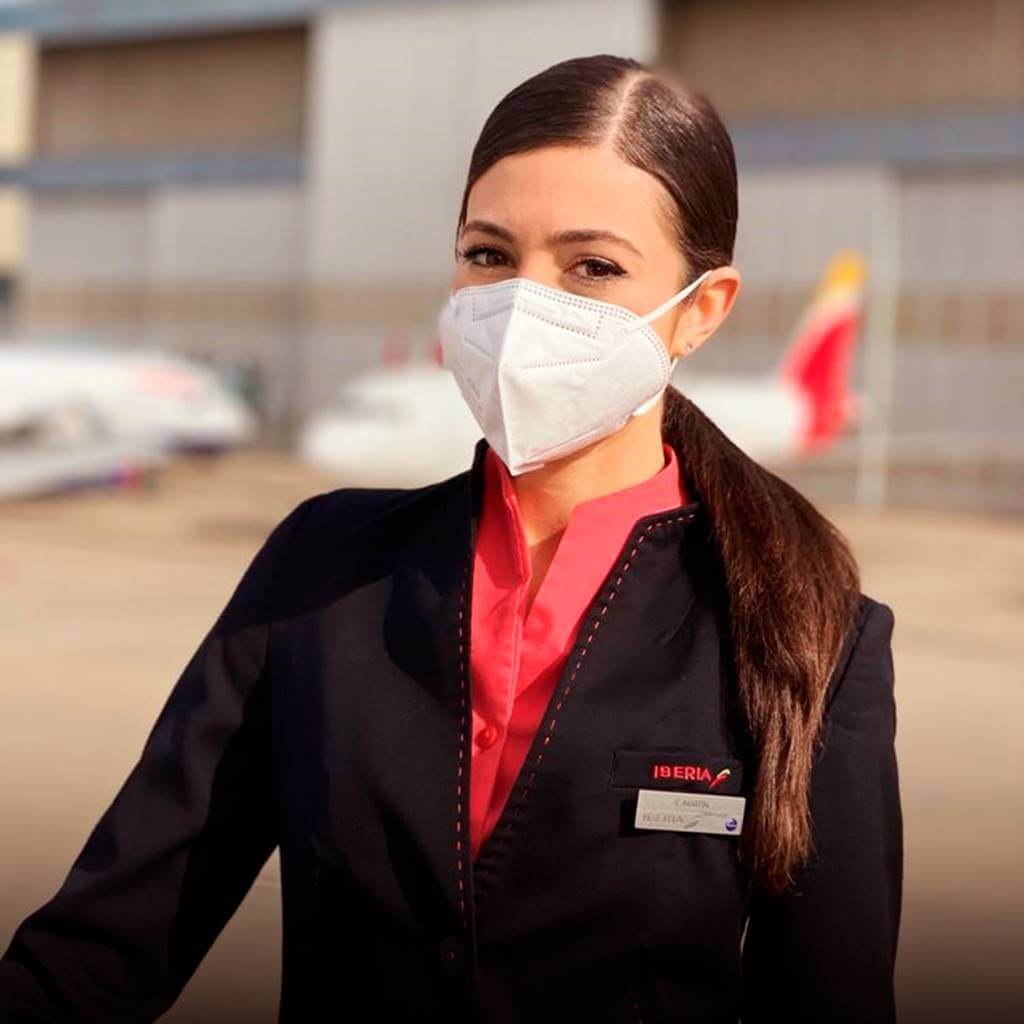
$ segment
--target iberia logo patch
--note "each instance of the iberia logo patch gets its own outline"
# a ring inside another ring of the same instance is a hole
[[[731,769],[725,768],[720,770],[713,776],[710,769],[705,765],[679,764],[661,764],[657,763],[652,766],[652,779],[679,779],[690,781],[706,782],[709,789],[713,789],[728,778],[731,774]]]
[[[740,794],[742,787],[742,761],[735,759],[704,755],[699,752],[679,749],[639,750],[620,748],[614,751],[610,783],[612,787],[672,789],[691,792],[710,791],[733,794]]]

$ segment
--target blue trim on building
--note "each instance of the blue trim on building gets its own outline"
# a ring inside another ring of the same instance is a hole
[[[740,168],[825,166],[841,164],[876,163],[901,166],[962,167],[1024,165],[1024,114],[964,113],[876,118],[847,118],[735,122],[729,125]],[[17,185],[33,189],[78,187],[89,188],[144,186],[167,182],[301,181],[305,175],[304,156],[300,151],[256,152],[97,154],[67,158],[40,158],[18,165],[0,164],[0,185]]]
[[[800,166],[866,162],[897,164],[970,165],[1024,161],[1024,111],[999,112],[988,109],[876,116],[848,115],[819,118],[762,119],[732,122],[728,125],[741,166]]]
[[[207,32],[219,29],[239,29],[306,21],[317,10],[341,6],[379,5],[384,2],[413,2],[413,0],[90,0],[40,0],[0,6],[0,31],[22,31],[34,34],[42,44],[92,40],[108,40]],[[414,0],[423,4],[429,0]]]
[[[172,154],[94,155],[73,158],[32,160],[19,165],[0,165],[0,186],[18,186],[33,191],[53,189],[70,189],[141,188],[164,184],[193,183],[225,183],[300,182],[305,178],[304,155],[294,151],[277,152],[179,153]]]

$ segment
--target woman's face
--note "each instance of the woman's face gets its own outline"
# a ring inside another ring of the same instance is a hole
[[[468,197],[466,223],[459,237],[451,290],[520,276],[548,286],[617,304],[645,316],[692,279],[673,236],[666,211],[672,199],[655,177],[626,162],[606,147],[551,146],[501,158],[475,182]],[[652,324],[672,356],[684,356],[686,343],[694,351],[722,322],[738,291],[739,273],[728,265],[715,270],[684,303],[669,310]]]

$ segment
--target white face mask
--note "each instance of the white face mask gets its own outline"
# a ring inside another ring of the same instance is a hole
[[[444,365],[451,370],[466,401],[487,440],[514,476],[529,471],[614,433],[632,417],[651,410],[670,381],[676,359],[670,359],[665,344],[650,324],[692,291],[710,273],[710,269],[644,317],[621,306],[546,286],[522,277],[484,285],[464,287],[451,294],[439,314],[438,327]]]

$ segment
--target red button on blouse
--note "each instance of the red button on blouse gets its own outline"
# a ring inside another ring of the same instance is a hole
[[[488,447],[485,454],[483,501],[474,557],[470,643],[472,730],[470,813],[471,848],[474,859],[500,816],[578,633],[581,620],[639,517],[679,507],[687,501],[674,449],[663,442],[666,464],[657,474],[637,484],[575,505],[530,609],[525,610],[531,571],[528,549],[512,478],[498,456]]]
[[[484,727],[477,735],[477,743],[480,749],[488,749],[497,741],[500,731],[497,726],[491,724]]]

